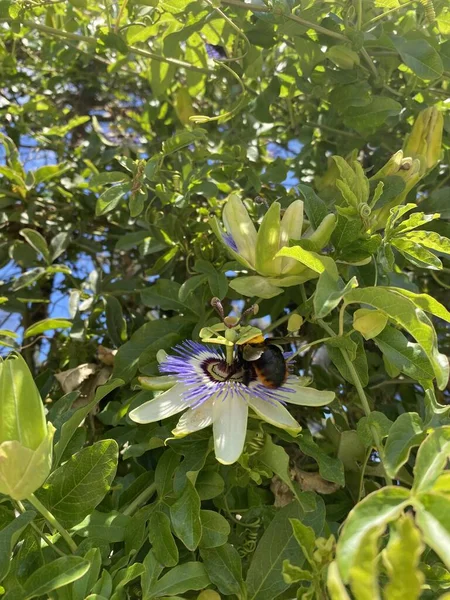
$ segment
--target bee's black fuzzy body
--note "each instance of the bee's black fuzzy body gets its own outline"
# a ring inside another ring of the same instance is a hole
[[[286,381],[288,374],[287,364],[282,351],[277,345],[264,342],[263,344],[248,344],[243,350],[241,354],[241,358],[245,373],[244,382],[247,386],[252,381],[256,380],[266,387],[274,389],[281,387]]]

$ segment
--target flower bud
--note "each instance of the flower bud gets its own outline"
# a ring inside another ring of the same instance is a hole
[[[220,597],[219,593],[213,590],[204,590],[198,595],[197,600],[221,600],[221,595]]]
[[[292,333],[298,331],[301,327],[303,323],[303,318],[300,314],[296,313],[292,313],[289,317],[288,323],[287,324],[287,328],[288,332]]]
[[[404,148],[405,155],[420,159],[423,166],[423,172],[432,169],[437,163],[440,157],[442,145],[443,121],[443,114],[435,107],[430,107],[420,112],[414,123],[412,130],[406,141]]]
[[[372,339],[381,333],[387,325],[388,318],[385,314],[377,310],[367,309],[362,308],[355,311],[353,318],[353,328],[357,331],[361,333],[366,340]]]
[[[0,387],[2,394],[0,401],[0,492],[16,500],[23,500],[42,486],[50,473],[52,462],[52,441],[55,430],[52,424],[46,422],[42,400],[26,363],[22,357],[19,355],[10,357],[0,363]]]

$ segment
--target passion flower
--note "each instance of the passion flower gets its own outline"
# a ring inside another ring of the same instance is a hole
[[[160,365],[160,371],[173,378],[173,387],[130,412],[130,418],[137,423],[149,423],[165,419],[185,410],[172,433],[176,437],[181,437],[212,425],[216,458],[222,464],[231,464],[238,460],[244,447],[249,409],[268,423],[297,434],[302,428],[285,407],[286,403],[308,406],[323,406],[332,402],[335,396],[333,392],[321,391],[301,385],[302,381],[298,376],[289,375],[284,385],[275,389],[269,388],[260,383],[237,357],[228,363],[220,348],[215,348],[190,340],[173,348],[173,355],[167,355]]]

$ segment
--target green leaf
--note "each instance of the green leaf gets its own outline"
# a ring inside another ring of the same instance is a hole
[[[118,299],[114,296],[108,295],[106,298],[106,322],[108,334],[116,346],[120,346],[127,340],[127,325],[123,315],[122,306]]]
[[[354,129],[362,134],[368,134],[373,132],[380,128],[385,122],[387,118],[398,115],[402,109],[402,105],[398,102],[388,97],[382,96],[373,96],[372,100],[369,105],[358,107],[351,107],[345,112],[343,118],[345,125]]]
[[[419,267],[428,266],[433,269],[437,270],[442,269],[442,263],[438,257],[437,257],[431,252],[427,250],[421,245],[414,242],[413,240],[405,238],[402,239],[394,238],[391,243],[405,258],[409,260],[415,265]]]
[[[289,519],[293,530],[294,536],[302,551],[304,556],[311,566],[315,566],[314,561],[315,539],[315,535],[314,530],[310,527],[305,525],[298,519]]]
[[[198,302],[193,296],[189,296],[184,303],[179,300],[179,295],[180,285],[176,282],[165,279],[161,279],[141,292],[142,302],[147,306],[158,307],[164,310],[174,310],[182,314],[186,313],[190,316],[199,315],[201,311],[201,307]]]
[[[63,254],[69,245],[71,241],[71,233],[63,231],[54,236],[50,242],[51,258],[51,262],[55,261],[57,258]]]
[[[23,600],[29,600],[36,597],[46,596],[52,591],[67,585],[83,576],[89,569],[90,563],[83,558],[76,556],[65,556],[43,566],[38,569],[27,579],[23,585]]]
[[[85,600],[89,593],[90,593],[99,577],[102,561],[101,553],[99,548],[91,548],[85,555],[84,557],[90,564],[88,571],[80,578],[75,581],[72,587],[72,600]]]
[[[421,445],[418,452],[414,468],[414,484],[412,490],[413,493],[425,492],[430,490],[438,477],[444,469],[450,456],[450,426],[437,429],[430,434]]]
[[[366,530],[360,540],[355,555],[353,563],[350,568],[349,573],[349,578],[350,586],[355,598],[359,600],[369,600],[380,599],[380,591],[378,583],[378,564],[377,560],[379,539],[386,525],[382,524]]]
[[[408,504],[409,500],[409,491],[403,488],[388,486],[374,492],[367,496],[353,508],[346,520],[337,544],[336,555],[339,568],[344,583],[348,582],[351,568],[355,563],[361,543],[366,533],[376,527],[384,526],[397,518]]]
[[[230,526],[227,520],[223,516],[212,510],[201,510],[200,515],[202,527],[202,536],[199,544],[201,548],[213,548],[221,546],[227,542],[230,531]]]
[[[74,117],[65,122],[65,124],[59,126],[57,125],[50,128],[44,127],[43,132],[45,136],[52,135],[59,137],[63,137],[73,129],[89,121],[91,117],[87,116],[83,116],[79,115],[81,116]]]
[[[144,559],[143,564],[145,568],[144,572],[141,576],[141,582],[142,595],[145,600],[150,600],[152,597],[151,591],[164,568],[157,560],[152,550],[150,550]]]
[[[207,276],[210,289],[213,296],[222,300],[226,295],[228,288],[228,280],[224,273],[219,273],[210,262],[201,259],[196,261],[195,266],[195,270]],[[190,291],[194,289],[191,284]]]
[[[383,354],[390,362],[396,366],[398,370],[418,381],[431,381],[434,377],[433,369],[429,360],[420,345],[409,341],[401,332],[393,327],[388,325],[380,334],[373,339],[373,340]]]
[[[448,202],[449,192],[450,194],[450,188],[445,186],[440,188],[432,190],[429,196],[426,197],[420,204],[421,209],[426,213],[436,213],[440,214],[441,219],[450,219],[450,206]],[[450,52],[450,40],[446,43]]]
[[[297,187],[303,198],[305,211],[312,226],[316,230],[325,217],[330,213],[324,201],[318,197],[313,188],[303,184],[299,184]]]
[[[286,583],[290,585],[303,581],[311,581],[313,577],[311,572],[300,568],[295,565],[291,564],[288,560],[284,560],[282,573],[283,579]]]
[[[208,280],[207,276],[203,275],[193,275],[183,283],[179,289],[178,297],[181,303],[185,303],[189,295],[194,292],[197,288],[203,284]]]
[[[78,535],[84,537],[111,543],[123,542],[125,539],[130,526],[131,517],[118,512],[114,510],[105,513],[94,510],[91,514],[84,519],[81,523],[73,527],[73,531]]]
[[[355,360],[352,361],[362,385],[365,387],[368,385],[369,379],[368,366],[366,352],[365,352],[363,339],[360,334],[353,334],[351,339],[356,340],[357,347]],[[353,377],[342,355],[341,349],[330,344],[326,343],[329,356],[343,378],[350,383],[354,385]],[[340,338],[334,338],[337,340]]]
[[[402,465],[407,462],[411,449],[420,444],[426,435],[421,417],[416,413],[402,413],[391,426],[385,446],[383,463],[387,473],[390,477],[394,477]]]
[[[183,131],[174,135],[170,138],[163,142],[162,149],[164,155],[168,155],[194,143],[198,141],[204,141],[206,138],[207,131],[201,128],[197,128],[191,131]]]
[[[320,446],[315,443],[310,432],[304,429],[298,438],[295,440],[303,454],[313,458],[319,464],[319,472],[323,479],[336,483],[343,488],[345,484],[344,470],[342,462],[337,458],[330,456],[324,452]]]
[[[11,287],[11,291],[17,291],[25,287],[29,286],[33,283],[40,279],[47,271],[42,267],[37,267],[27,271],[16,278]]]
[[[424,311],[433,314],[433,315],[450,323],[450,313],[443,305],[430,295],[423,293],[418,294],[402,288],[393,287],[392,290],[408,298],[412,301]]]
[[[283,482],[296,496],[297,492],[294,486],[289,473],[289,457],[286,451],[282,446],[275,444],[270,436],[266,436],[264,445],[261,451],[259,452],[258,457],[259,462],[266,466],[283,481]]]
[[[101,185],[117,183],[122,182],[130,182],[130,178],[128,174],[124,172],[118,171],[106,171],[108,172],[99,173],[93,176],[89,183],[93,187],[101,186]]]
[[[196,489],[202,501],[214,498],[220,495],[224,490],[225,484],[223,478],[219,474],[214,471],[209,471],[205,469],[200,472],[196,481]]]
[[[300,551],[289,519],[298,519],[306,526],[311,526],[316,535],[320,535],[324,521],[324,504],[320,498],[316,497],[317,505],[315,510],[305,513],[298,502],[293,502],[278,511],[261,538],[255,551],[248,571],[246,580],[249,600],[273,600],[290,586],[282,580],[282,569],[283,561],[288,560],[302,568],[305,558]]]
[[[346,303],[356,302],[369,305],[379,309],[403,327],[421,346],[431,362],[439,388],[443,389],[447,385],[449,368],[447,358],[439,353],[437,349],[437,336],[432,324],[424,312],[420,310],[413,301],[408,298],[404,294],[398,293],[396,288],[369,287],[351,290],[346,296]]]
[[[424,80],[432,80],[441,77],[443,73],[443,64],[439,55],[433,47],[424,39],[406,40],[399,36],[391,36],[392,42],[405,64],[420,78]]]
[[[163,498],[173,491],[173,475],[179,464],[180,460],[180,456],[170,449],[165,451],[163,455],[158,462],[155,472],[155,485],[159,497]]]
[[[80,522],[95,509],[109,490],[117,469],[118,453],[118,444],[113,440],[103,440],[83,449],[51,474],[43,488],[35,494],[38,498],[54,515],[65,527],[70,527]]]
[[[100,216],[104,215],[113,210],[117,206],[127,193],[131,191],[131,183],[123,183],[111,187],[102,193],[98,199],[96,205],[96,216]]]
[[[132,191],[129,199],[129,205],[130,217],[135,218],[141,214],[144,209],[144,205],[148,198],[148,192],[145,187],[141,187],[135,191]]]
[[[376,447],[376,445],[373,433],[374,429],[378,434],[378,438],[381,440],[388,436],[390,429],[393,424],[391,420],[387,418],[385,414],[377,411],[372,411],[369,416],[365,416],[360,419],[357,424],[357,433],[366,448]]]
[[[172,567],[177,565],[179,558],[178,549],[171,531],[170,520],[168,516],[161,510],[155,510],[150,517],[149,522],[149,538],[152,545],[153,552],[157,560],[166,567]]]
[[[55,437],[57,441],[54,448],[54,465],[58,465],[65,450],[70,441],[80,425],[86,417],[105,396],[118,387],[123,385],[124,381],[120,379],[112,379],[107,383],[98,387],[94,397],[89,403],[73,411],[68,411],[68,418],[61,424],[58,436],[58,431]],[[77,391],[75,397],[79,396]]]
[[[441,559],[448,569],[450,566],[450,499],[444,495],[428,493],[422,493],[418,496],[418,500],[414,502],[414,506],[416,513],[416,521],[422,533],[423,540],[432,548]]]
[[[73,322],[66,319],[58,318],[49,318],[35,323],[26,329],[24,333],[24,338],[25,338],[37,335],[49,330],[56,329],[63,329],[68,328],[73,326]]]
[[[439,252],[439,253],[450,254],[450,239],[440,235],[438,233],[430,231],[424,231],[414,231],[406,234],[405,237],[409,240],[415,243]]]
[[[130,380],[135,374],[138,368],[139,360],[144,352],[153,350],[156,357],[156,352],[163,347],[165,338],[172,340],[175,333],[179,342],[188,336],[192,329],[192,325],[187,324],[185,320],[179,317],[174,318],[169,319],[150,321],[138,329],[132,336],[129,341],[122,345],[115,356],[113,376],[122,379],[126,382]]]
[[[11,566],[11,554],[13,549],[22,533],[29,524],[33,521],[36,516],[36,513],[32,511],[27,511],[24,513],[19,515],[8,524],[0,530],[0,582],[4,579],[8,573]]]
[[[20,235],[24,237],[27,242],[39,253],[42,255],[47,264],[50,264],[50,254],[49,250],[48,245],[45,239],[39,232],[32,229],[24,228],[20,230]]]
[[[113,595],[114,600],[118,599],[118,595],[119,591],[123,589],[128,583],[139,577],[145,572],[145,568],[143,564],[135,563],[125,568],[120,570],[114,577],[113,585],[114,585],[115,592],[114,597]]]
[[[349,596],[340,576],[338,566],[335,560],[329,564],[327,575],[327,589],[330,596],[330,600],[350,600],[350,596]]]
[[[241,559],[236,549],[230,544],[225,544],[216,548],[200,548],[200,553],[211,582],[217,587],[222,594],[242,596],[245,589],[242,574],[242,568]]]
[[[59,176],[70,169],[69,165],[62,163],[61,164],[51,165],[47,165],[40,167],[33,172],[34,177],[35,181],[35,186],[41,183],[55,178]]]
[[[385,597],[394,600],[401,600],[406,597],[410,600],[417,600],[421,594],[421,589],[424,582],[424,575],[419,568],[420,558],[424,548],[421,534],[410,515],[404,515],[395,523],[391,525],[389,542],[382,555],[384,564],[389,577],[389,581],[384,590]]]
[[[320,274],[313,300],[315,314],[316,318],[323,318],[329,314],[332,310],[338,306],[344,296],[352,289],[358,285],[357,277],[352,277],[345,286],[340,276],[335,277],[328,269]]]
[[[200,590],[206,588],[210,582],[205,566],[199,562],[188,562],[177,566],[169,571],[153,585],[150,588],[152,598],[171,595],[182,594],[191,590]]]
[[[192,551],[196,549],[202,536],[202,525],[200,515],[200,499],[194,486],[190,480],[186,478],[186,484],[184,489],[174,504],[170,507],[170,515],[173,529],[175,534],[183,543],[188,549]]]

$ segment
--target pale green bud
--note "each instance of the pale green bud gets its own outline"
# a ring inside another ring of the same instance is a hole
[[[357,331],[361,333],[366,340],[372,339],[381,333],[384,329],[388,321],[388,317],[383,313],[377,310],[367,309],[363,308],[355,311],[353,318],[353,328]]]
[[[21,355],[11,356],[0,364],[0,492],[18,500],[24,499],[41,487],[50,473],[52,462],[52,442],[55,429],[52,424],[46,422],[43,404],[38,390],[26,363]]]
[[[435,107],[430,107],[420,112],[414,123],[412,130],[406,141],[404,148],[405,155],[415,158],[421,158],[424,172],[433,168],[437,163],[440,157],[442,148],[443,116],[441,112]]]
[[[289,316],[289,319],[287,325],[287,330],[291,333],[298,331],[301,327],[303,323],[303,318],[300,314],[296,313],[294,313]]]

